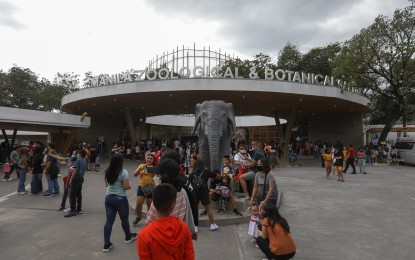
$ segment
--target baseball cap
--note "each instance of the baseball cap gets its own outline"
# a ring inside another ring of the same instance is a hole
[[[156,167],[150,167],[147,169],[149,173],[165,174],[169,175],[173,177],[178,175],[180,171],[180,167],[178,163],[174,160],[169,158],[163,158],[165,159],[161,160],[160,161]]]

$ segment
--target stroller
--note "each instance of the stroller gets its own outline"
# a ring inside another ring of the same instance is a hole
[[[288,157],[289,161],[289,162],[293,168],[294,164],[298,164],[298,166],[301,166],[301,164],[298,159],[297,153],[293,150],[291,150]]]

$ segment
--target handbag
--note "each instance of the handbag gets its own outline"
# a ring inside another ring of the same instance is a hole
[[[152,184],[149,184],[145,185],[145,186],[141,188],[145,196],[147,196],[153,193],[154,188]]]

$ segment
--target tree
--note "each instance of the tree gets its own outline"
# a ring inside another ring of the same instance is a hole
[[[345,42],[344,46],[344,50],[337,61],[337,73],[341,73],[358,87],[365,89],[367,94],[372,96],[382,104],[387,105],[383,109],[396,112],[384,118],[383,122],[385,126],[379,139],[380,142],[385,141],[388,133],[393,125],[401,118],[404,126],[406,125],[406,118],[408,110],[407,96],[414,92],[415,64],[414,58],[415,48],[415,0],[410,0],[410,6],[395,11],[392,19],[380,14],[370,26],[362,30],[350,40]]]
[[[319,47],[311,49],[309,52],[303,55],[301,60],[299,63],[299,70],[308,73],[313,73],[325,75],[331,75],[333,70],[334,65],[333,63],[334,59],[338,56],[342,48],[341,47],[340,43],[334,43],[328,45],[325,47]]]
[[[0,95],[0,105],[2,106],[18,108],[29,109],[39,109],[39,105],[37,101],[38,91],[38,78],[36,74],[29,69],[15,66],[10,69],[7,73],[0,71],[0,84],[1,88]]]
[[[298,71],[299,71],[300,66],[299,66],[302,59],[302,55],[299,50],[298,46],[295,45],[289,42],[279,51],[277,65],[277,67],[285,70]]]
[[[14,66],[7,72],[0,71],[0,85],[1,89],[0,94],[0,106],[46,111],[60,110],[62,97],[67,94],[79,89],[79,76],[72,73],[57,74],[53,83],[44,78],[40,79],[31,69]]]

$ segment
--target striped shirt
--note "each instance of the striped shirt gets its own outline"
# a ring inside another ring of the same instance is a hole
[[[171,213],[170,216],[174,216],[182,220],[186,219],[185,218],[187,203],[186,205],[186,200],[183,193],[181,192],[177,192],[176,203],[175,207]],[[153,203],[152,202],[150,208],[147,213],[146,224],[148,224],[155,220],[157,212],[155,207]]]

